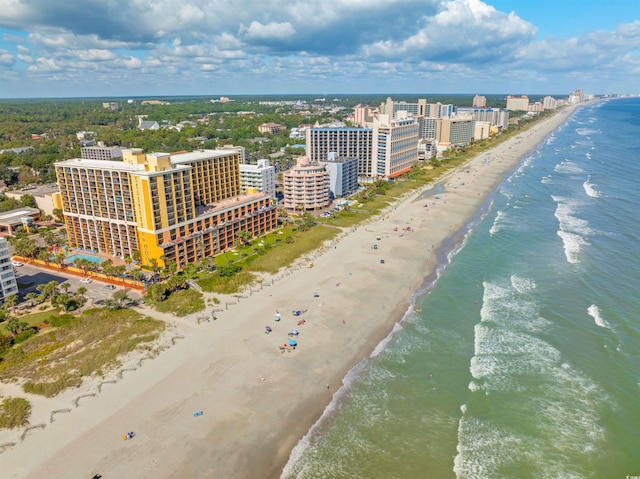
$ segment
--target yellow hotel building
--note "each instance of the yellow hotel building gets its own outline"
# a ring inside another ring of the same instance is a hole
[[[134,251],[140,250],[142,265],[151,266],[155,260],[159,266],[165,266],[168,261],[174,261],[179,269],[202,258],[215,255],[232,247],[239,231],[248,231],[253,236],[260,236],[277,228],[277,212],[268,194],[253,192],[242,194],[240,184],[240,153],[232,150],[205,150],[177,154],[161,153],[145,154],[138,148],[122,150],[124,161],[74,159],[54,163],[60,192],[53,205],[63,210],[70,246],[117,257],[132,256]]]

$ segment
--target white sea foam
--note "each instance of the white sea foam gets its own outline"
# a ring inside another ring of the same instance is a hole
[[[566,159],[555,166],[554,171],[559,173],[572,174],[577,174],[584,173],[584,170],[579,166],[570,160]]]
[[[355,381],[361,376],[368,362],[362,361],[349,371],[343,381],[343,385],[340,388],[333,396],[331,401],[325,408],[321,416],[292,450],[288,461],[281,474],[281,479],[289,478],[292,474],[297,464],[312,446],[313,440],[319,433],[321,426],[328,418],[334,414],[338,407],[339,403]]]
[[[596,305],[592,304],[587,310],[589,314],[594,320],[595,324],[600,327],[605,328],[611,329],[609,323],[603,318],[599,309]]]
[[[489,231],[490,235],[492,236],[496,233],[500,231],[502,228],[505,216],[505,212],[501,211],[498,211],[495,218],[493,223]]]
[[[402,326],[398,323],[396,323],[393,328],[389,335],[379,343],[375,347],[370,356],[372,358],[376,357],[383,352],[394,337],[402,330]]]
[[[568,262],[574,264],[579,263],[579,253],[581,249],[581,246],[587,244],[581,236],[561,230],[557,232],[558,236],[562,239],[564,247],[565,256]]]
[[[550,184],[552,183],[552,179],[551,175],[547,175],[547,176],[542,177],[541,182],[543,184]]]
[[[536,284],[533,279],[525,278],[520,277],[514,274],[510,278],[512,287],[517,291],[523,294],[531,291],[536,288]]]
[[[579,255],[582,246],[589,244],[588,240],[584,237],[594,232],[589,227],[587,221],[575,216],[576,209],[582,204],[577,201],[566,197],[551,196],[557,205],[554,215],[558,219],[559,225],[558,236],[562,239],[566,258],[569,263],[579,263]]]
[[[513,275],[498,282],[484,282],[482,320],[475,328],[475,353],[470,362],[470,370],[474,379],[468,385],[470,395],[458,424],[458,446],[453,469],[458,478],[504,477],[504,470],[511,470],[515,467],[529,467],[530,476],[573,478],[586,477],[587,472],[563,460],[567,456],[588,456],[599,449],[604,436],[598,415],[599,405],[609,400],[594,382],[572,367],[553,346],[544,340],[544,330],[531,334],[526,325],[531,322],[549,322],[540,317],[534,299],[522,292],[536,289],[533,281]],[[487,414],[484,396],[492,391],[500,391],[503,410],[500,414]],[[522,424],[527,417],[536,423],[534,428]]]
[[[592,135],[598,133],[598,130],[591,129],[585,128],[579,128],[575,130],[579,135],[583,136],[587,136]]]
[[[577,217],[575,214],[580,207],[584,204],[577,200],[565,197],[555,196],[551,195],[552,199],[556,202],[557,206],[554,215],[559,222],[560,228],[562,230],[577,233],[583,235],[587,235],[593,233],[592,229],[588,225],[588,221]]]
[[[593,198],[598,198],[600,197],[600,193],[595,189],[595,185],[594,184],[590,182],[590,177],[583,183],[583,187],[587,195]]]

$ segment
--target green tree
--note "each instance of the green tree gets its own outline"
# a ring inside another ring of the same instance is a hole
[[[238,231],[235,233],[236,237],[240,240],[242,245],[246,245],[249,244],[252,237],[251,233],[249,231],[243,230],[245,231]]]
[[[39,295],[38,294],[34,292],[30,292],[25,295],[25,298],[28,302],[29,300],[29,305],[32,309],[36,302],[39,297]]]
[[[28,327],[28,323],[25,321],[23,321],[16,317],[10,317],[7,321],[5,327],[11,334],[16,335],[24,330]]]
[[[16,294],[11,294],[5,298],[3,305],[6,311],[10,308],[13,314],[15,314],[15,307],[19,300],[18,295]]]
[[[20,202],[22,206],[34,208],[38,208],[35,198],[33,195],[25,194],[20,197]]]
[[[52,212],[54,217],[58,223],[64,223],[64,219],[63,210],[58,208],[54,208]]]
[[[34,242],[31,238],[27,237],[20,238],[14,238],[12,241],[12,246],[13,244],[15,254],[19,256],[29,258],[33,258],[37,257],[40,249]]]
[[[130,302],[131,298],[129,295],[130,291],[129,289],[123,289],[125,290],[118,291],[113,294],[112,297],[117,303],[118,305],[118,309],[120,309],[124,307]]]

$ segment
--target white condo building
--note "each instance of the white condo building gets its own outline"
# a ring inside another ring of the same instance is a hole
[[[307,130],[306,147],[306,153],[311,162],[323,162],[327,160],[329,153],[336,153],[337,157],[350,158],[358,158],[358,176],[369,179],[372,175],[372,142],[373,128],[360,128],[333,126],[327,127],[315,127]]]
[[[357,191],[358,187],[358,158],[339,158],[336,153],[329,153],[327,161],[323,162],[329,173],[329,189],[333,198],[341,198]]]
[[[8,246],[8,241],[4,238],[0,238],[0,305],[9,296],[13,294],[18,294],[18,288],[13,269],[11,257]]]
[[[240,163],[240,185],[243,193],[247,193],[247,189],[253,189],[267,194],[273,198],[276,198],[276,177],[275,166],[270,166],[268,159],[259,159],[256,165]]]
[[[405,112],[398,112],[399,118],[392,118],[388,115],[379,115],[374,119],[373,136],[373,145],[374,157],[372,167],[373,175],[378,178],[392,178],[409,171],[418,158],[419,125],[414,117],[409,117]]]
[[[111,161],[112,160],[122,160],[122,151],[120,147],[114,146],[105,146],[104,142],[98,142],[98,146],[83,146],[81,149],[81,155],[82,159]]]

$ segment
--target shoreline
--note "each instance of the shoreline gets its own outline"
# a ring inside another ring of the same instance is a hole
[[[349,372],[367,358],[385,340],[404,315],[415,292],[438,267],[436,255],[439,248],[465,228],[508,173],[514,171],[526,155],[569,118],[576,106],[567,108],[479,155],[437,180],[444,185],[439,199],[420,196],[436,184],[408,193],[377,217],[343,234],[327,248],[315,255],[313,268],[297,267],[280,274],[274,283],[248,295],[218,314],[218,321],[197,325],[179,323],[177,328],[185,337],[152,361],[131,372],[42,429],[26,435],[21,443],[0,453],[0,468],[12,477],[89,477],[98,473],[108,477],[280,477],[295,446],[319,419]],[[300,334],[296,351],[280,353],[277,347],[287,340],[287,330],[298,327]],[[297,326],[298,317],[290,315],[292,310],[304,310],[305,325]],[[122,441],[121,435],[130,430],[137,432],[133,441]],[[283,317],[276,323],[272,316],[277,309]],[[264,325],[272,326],[273,332],[265,336]],[[203,416],[193,417],[195,411],[203,411]]]

